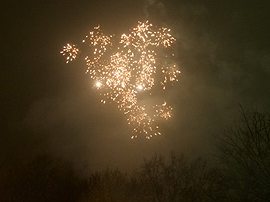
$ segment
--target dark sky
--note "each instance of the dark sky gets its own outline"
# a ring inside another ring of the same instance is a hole
[[[138,167],[146,158],[156,153],[166,154],[172,150],[194,156],[207,154],[211,150],[209,139],[212,134],[222,133],[223,127],[237,120],[240,112],[239,104],[245,107],[255,106],[263,111],[270,110],[270,22],[269,5],[268,1],[238,0],[217,1],[181,0],[172,0],[160,1],[156,0],[140,1],[105,0],[87,1],[9,1],[1,4],[1,72],[0,76],[1,88],[1,121],[2,125],[0,143],[1,161],[10,161],[10,159],[25,160],[41,152],[50,152],[73,161],[79,169],[97,170],[108,166],[127,170]],[[144,139],[130,140],[130,130],[123,115],[112,105],[102,105],[96,92],[92,90],[93,81],[84,73],[86,69],[82,61],[67,64],[59,52],[66,43],[77,43],[95,26],[99,24],[110,33],[120,34],[125,32],[139,21],[147,19],[158,25],[170,27],[177,40],[176,60],[182,73],[179,80],[167,94],[167,98],[175,109],[173,118],[162,126],[165,135],[149,140]]]

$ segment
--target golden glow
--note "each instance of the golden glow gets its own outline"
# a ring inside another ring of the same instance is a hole
[[[96,82],[96,87],[99,88],[100,88],[102,84],[100,82]]]
[[[138,85],[137,89],[138,87],[138,90],[142,90],[143,88],[143,86],[142,85]]]
[[[175,43],[176,39],[170,34],[170,29],[162,27],[163,28],[157,28],[147,21],[145,22],[138,22],[138,25],[132,29],[126,34],[122,35],[118,44],[113,35],[105,35],[100,26],[94,27],[94,30],[89,33],[82,42],[88,45],[92,51],[90,55],[85,57],[85,61],[88,68],[86,71],[95,82],[94,87],[99,90],[102,98],[100,102],[112,101],[116,103],[118,107],[127,117],[128,124],[133,125],[133,131],[136,135],[131,136],[132,139],[138,137],[138,134],[142,134],[148,139],[154,136],[161,135],[159,128],[156,124],[156,119],[162,118],[168,120],[172,115],[172,107],[165,102],[162,104],[152,106],[152,111],[145,106],[138,103],[138,94],[148,91],[151,96],[151,90],[154,85],[160,84],[161,88],[165,90],[167,86],[176,81],[180,73],[173,59],[174,55],[171,46]],[[67,57],[67,62],[74,60],[79,52],[78,48],[74,45],[67,44],[60,53]],[[158,73],[162,77],[162,81],[156,81]]]

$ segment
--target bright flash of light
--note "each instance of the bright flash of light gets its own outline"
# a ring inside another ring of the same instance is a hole
[[[138,85],[138,87],[136,87],[140,90],[144,89],[143,88],[143,86],[142,85]]]
[[[100,82],[96,82],[96,84],[95,84],[97,88],[100,88],[102,84]]]
[[[85,38],[82,42],[88,45],[92,51],[90,55],[85,56],[85,60],[87,67],[87,72],[91,78],[96,81],[95,86],[100,92],[102,103],[106,103],[106,100],[111,101],[116,103],[118,107],[127,117],[128,124],[132,125],[134,134],[131,138],[136,138],[141,133],[148,139],[161,134],[158,126],[155,121],[160,118],[166,120],[172,117],[172,107],[165,102],[162,104],[153,105],[152,111],[145,106],[138,103],[138,95],[143,92],[148,92],[151,96],[151,91],[154,85],[160,85],[165,90],[167,86],[178,80],[179,71],[176,64],[173,59],[174,55],[172,46],[176,40],[171,34],[169,28],[157,28],[147,21],[145,22],[138,22],[138,25],[132,29],[126,34],[123,33],[118,43],[113,35],[107,35],[101,30],[100,26],[95,27]],[[66,58],[67,63],[77,58],[79,51],[76,45],[71,44],[67,44],[61,52]],[[162,76],[162,81],[157,81],[157,74]]]

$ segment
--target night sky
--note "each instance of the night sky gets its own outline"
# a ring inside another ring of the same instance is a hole
[[[156,0],[136,1],[111,0],[65,1],[51,1],[8,1],[1,4],[1,72],[0,76],[1,88],[1,130],[0,143],[1,161],[25,161],[42,152],[49,152],[72,161],[79,171],[89,170],[94,171],[108,167],[126,170],[135,169],[140,166],[144,159],[156,153],[165,155],[172,151],[182,152],[189,156],[205,155],[213,151],[209,141],[214,134],[221,134],[224,128],[238,120],[241,111],[240,104],[245,108],[254,106],[263,111],[270,111],[270,25],[269,2],[249,0],[206,1],[192,0],[176,0],[160,1]],[[169,27],[177,40],[176,61],[181,71],[178,82],[168,91],[166,98],[174,108],[173,118],[161,125],[164,135],[147,140],[142,137],[131,141],[131,128],[127,125],[125,116],[113,105],[100,103],[100,98],[97,92],[92,89],[93,82],[85,72],[86,67],[81,59],[66,65],[65,58],[59,53],[65,43],[79,43],[93,27],[99,24],[109,33],[119,35],[126,32],[139,21],[147,20],[157,25]]]

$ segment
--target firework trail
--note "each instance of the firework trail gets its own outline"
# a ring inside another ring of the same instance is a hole
[[[157,122],[158,119],[169,119],[172,115],[172,107],[168,105],[165,101],[162,104],[154,105],[149,109],[144,105],[138,103],[138,95],[146,92],[151,96],[151,90],[155,86],[159,85],[161,89],[165,90],[167,86],[172,85],[172,83],[178,81],[177,78],[180,73],[172,59],[174,55],[172,46],[176,40],[170,33],[170,29],[162,27],[163,28],[157,28],[147,21],[145,22],[138,22],[138,25],[132,29],[130,29],[128,34],[123,34],[117,44],[114,35],[105,35],[99,26],[95,27],[85,38],[82,43],[88,45],[91,51],[90,55],[85,56],[85,62],[87,66],[86,72],[95,82],[94,88],[100,91],[101,102],[105,104],[108,100],[116,103],[118,107],[127,117],[128,124],[132,125],[134,134],[131,139],[138,137],[139,134],[142,134],[148,139],[161,134]],[[76,45],[72,44],[67,44],[60,53],[64,55],[67,63],[75,60],[80,52]]]

